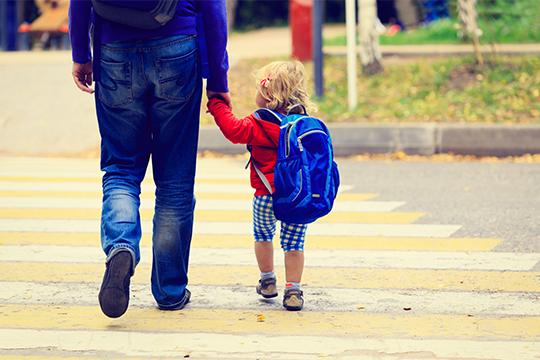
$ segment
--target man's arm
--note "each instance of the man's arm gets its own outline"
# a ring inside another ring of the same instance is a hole
[[[70,38],[72,49],[72,56],[73,62],[72,73],[76,86],[83,91],[91,94],[95,91],[88,86],[92,86],[92,60],[90,36],[90,32],[91,0],[76,0],[70,2],[69,13],[69,20]]]
[[[228,33],[226,1],[222,0],[202,1],[198,0],[198,4],[202,13],[203,20],[207,43],[207,47],[209,66],[209,77],[207,81],[207,96],[209,99],[219,94],[230,107],[231,101],[228,87],[227,74],[229,67],[227,49],[226,51]]]

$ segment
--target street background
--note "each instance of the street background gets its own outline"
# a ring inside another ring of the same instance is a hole
[[[77,90],[70,76],[71,62],[67,51],[0,53],[0,124],[0,289],[0,359],[259,359],[538,359],[540,352],[539,236],[540,164],[532,157],[462,161],[455,159],[419,158],[413,161],[361,157],[365,149],[376,146],[395,152],[396,127],[332,127],[342,180],[341,191],[332,214],[309,227],[306,243],[306,269],[303,281],[306,303],[302,313],[285,312],[279,297],[271,301],[261,301],[254,291],[258,276],[252,248],[250,206],[251,193],[244,157],[208,155],[199,158],[196,194],[198,198],[190,272],[191,303],[182,311],[166,313],[157,310],[150,293],[151,225],[154,188],[150,177],[143,184],[141,215],[143,220],[142,261],[133,279],[131,306],[121,319],[105,318],[96,302],[105,262],[99,243],[100,197],[99,140],[92,97]],[[287,56],[290,51],[290,34],[287,29],[263,30],[230,38],[231,65],[241,58]],[[516,155],[515,150],[532,149],[522,138],[504,135],[521,127],[534,145],[536,126],[502,126],[500,139],[486,142],[482,149],[508,149],[501,156]],[[201,130],[201,149],[233,154],[244,154],[242,146],[229,146],[211,124]],[[408,139],[408,146],[424,149],[432,146],[434,128],[419,126]],[[276,270],[283,285],[282,250],[276,248]]]

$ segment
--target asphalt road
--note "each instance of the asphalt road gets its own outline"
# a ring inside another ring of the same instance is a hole
[[[366,161],[359,161],[340,159],[339,164],[343,183],[354,184],[354,192],[381,194],[376,199],[383,201],[407,201],[398,211],[417,211],[427,213],[415,223],[463,225],[461,229],[454,233],[451,237],[490,238],[505,239],[493,250],[497,251],[540,252],[540,163],[525,164],[505,162],[490,163],[474,162],[462,162],[440,163],[436,162]]]

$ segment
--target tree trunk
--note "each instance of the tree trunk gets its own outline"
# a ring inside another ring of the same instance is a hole
[[[458,0],[458,10],[459,18],[467,40],[472,40],[472,41],[477,59],[477,62],[483,71],[484,65],[483,57],[480,50],[480,46],[478,36],[478,25],[477,18],[478,16],[476,6],[478,0]]]
[[[476,4],[477,0],[458,0],[457,8],[458,12],[458,16],[460,21],[461,27],[464,31],[463,35],[465,40],[469,40],[474,32],[477,28],[477,21]],[[473,9],[473,13],[471,13],[471,4]]]
[[[359,37],[360,41],[360,48],[359,53],[363,71],[364,74],[370,76],[383,72],[382,61],[382,55],[380,50],[379,31],[376,26],[379,22],[377,15],[377,9],[376,0],[358,0]]]
[[[228,19],[228,30],[231,31],[234,25],[234,21],[236,13],[237,3],[238,5],[238,0],[226,0]]]

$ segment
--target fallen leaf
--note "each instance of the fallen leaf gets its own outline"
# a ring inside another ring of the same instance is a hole
[[[357,309],[360,310],[365,309],[365,306],[358,306]]]
[[[262,315],[260,315],[257,319],[258,322],[263,322],[265,321],[265,317]]]

